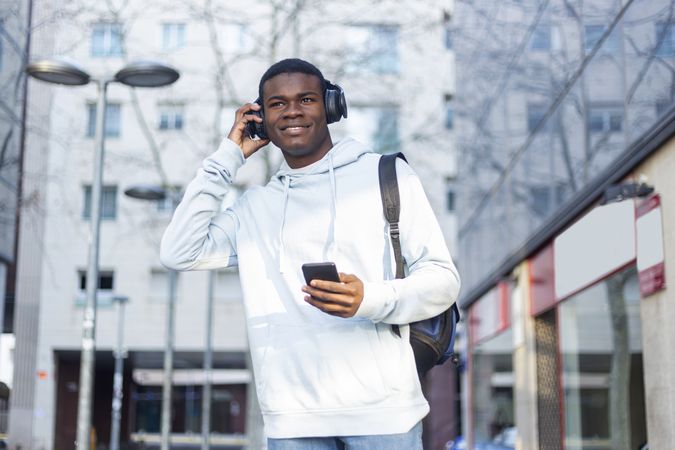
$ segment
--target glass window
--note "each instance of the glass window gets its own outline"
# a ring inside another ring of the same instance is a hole
[[[591,51],[602,37],[607,29],[606,25],[588,25],[584,27],[585,35],[585,49],[587,53]],[[617,31],[613,31],[605,41],[599,51],[606,53],[616,53],[619,49],[619,43]]]
[[[646,429],[645,416],[639,290],[635,267],[631,267],[577,294],[560,304],[560,345],[564,402],[565,448],[570,449],[603,448],[640,448],[646,440]]]
[[[183,47],[185,44],[185,31],[186,27],[184,23],[164,23],[162,26],[162,46],[163,50],[174,50]]]
[[[182,130],[184,121],[184,105],[164,105],[159,107],[159,124],[158,126],[160,130]]]
[[[157,200],[155,203],[156,207],[156,211],[162,213],[172,213],[180,202],[183,194],[181,186],[175,185],[177,186],[173,186],[171,194],[166,196],[163,200]]]
[[[545,105],[536,103],[531,103],[527,105],[527,128],[529,132],[533,132],[542,120],[543,120],[548,108]],[[548,124],[544,124],[541,130],[548,130]]]
[[[452,100],[451,96],[446,95],[444,104],[445,108],[445,112],[444,123],[445,128],[449,130],[453,128],[454,123],[453,116],[453,108],[451,100]]]
[[[551,46],[551,27],[547,24],[538,24],[535,28],[531,37],[530,44],[530,50],[535,51],[541,51],[550,50]]]
[[[453,48],[452,29],[450,17],[449,13],[445,12],[444,15],[443,29],[444,39],[444,45],[445,49],[450,50]]]
[[[377,152],[382,153],[390,153],[398,151],[400,147],[399,128],[398,120],[399,116],[397,108],[383,108],[378,111],[377,118],[377,125],[374,136],[374,147]]]
[[[451,50],[453,47],[452,31],[450,26],[447,23],[444,29],[444,44],[446,49]]]
[[[122,29],[121,24],[115,23],[97,23],[93,25],[91,40],[91,56],[96,57],[113,57],[122,55]]]
[[[392,25],[362,25],[358,26],[351,26],[347,33],[348,48],[346,54],[346,71],[353,73],[398,74],[400,69],[399,58],[399,27]]]
[[[495,337],[481,343],[474,348],[472,356],[473,430],[475,448],[491,448],[491,444],[508,445],[515,437],[514,381],[512,356],[513,348],[512,329],[508,329]]]
[[[664,99],[660,99],[655,102],[655,107],[657,116],[660,116],[666,113],[673,105],[673,101],[671,100]]]
[[[212,389],[211,408],[211,433],[236,434],[245,432],[243,419],[246,385],[214,385]],[[172,432],[179,433],[197,434],[201,432],[202,390],[202,385],[173,386],[172,397],[172,407],[173,413]],[[136,385],[132,393],[131,400],[135,411],[133,429],[136,432],[156,433],[160,433],[162,386],[150,386]]]
[[[452,33],[451,18],[451,14],[447,11],[443,11],[443,31],[444,45],[445,49],[451,50],[453,47]]]
[[[656,24],[655,30],[656,34],[655,41],[657,45],[657,55],[667,57],[675,55],[675,36],[673,32],[673,22],[661,22]]]
[[[565,197],[566,185],[553,182],[545,185],[535,185],[529,187],[530,195],[530,205],[533,212],[539,216],[544,217],[551,213],[564,201]]]
[[[99,271],[98,291],[112,291],[114,287],[114,272],[110,271]],[[86,291],[87,272],[83,270],[78,271],[79,287],[80,291]]]
[[[101,219],[106,220],[114,220],[116,217],[117,186],[111,185],[107,186],[103,186],[101,196]],[[82,216],[83,219],[87,220],[91,218],[91,186],[84,186],[84,206]]]
[[[121,105],[114,103],[106,103],[105,126],[105,137],[119,137],[121,133]],[[91,138],[95,136],[97,109],[97,104],[90,103],[87,106],[88,111],[87,132],[86,136]]]
[[[399,122],[399,112],[397,107],[392,106],[372,107],[355,106],[350,109],[350,120],[345,122],[345,126],[348,135],[370,146],[375,151],[381,153],[389,153],[399,151],[400,147]]]
[[[451,213],[455,212],[456,204],[456,188],[455,183],[456,181],[454,177],[447,177],[445,181],[446,181],[446,191],[445,189],[446,197],[446,211]]]
[[[623,109],[619,106],[590,106],[588,114],[588,127],[590,132],[620,132],[623,128]]]

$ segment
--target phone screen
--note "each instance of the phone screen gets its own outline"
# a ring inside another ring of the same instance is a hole
[[[338,272],[334,263],[330,262],[323,262],[321,263],[307,263],[302,265],[302,269],[306,283],[309,285],[312,280],[316,279],[336,282],[340,282]]]

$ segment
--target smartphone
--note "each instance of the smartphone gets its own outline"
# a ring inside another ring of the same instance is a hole
[[[330,262],[322,262],[320,263],[307,263],[302,265],[302,269],[306,283],[310,285],[311,281],[315,279],[337,282],[340,282],[338,272],[334,263]]]

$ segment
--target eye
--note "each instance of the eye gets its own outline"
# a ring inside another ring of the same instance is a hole
[[[315,99],[311,97],[305,97],[300,100],[304,103],[310,103],[315,101]]]
[[[283,105],[283,102],[279,101],[275,101],[275,102],[270,103],[269,107],[277,107]]]

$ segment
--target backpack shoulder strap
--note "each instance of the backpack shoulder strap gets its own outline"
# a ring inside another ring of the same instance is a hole
[[[379,175],[379,182],[384,215],[389,225],[389,234],[392,244],[396,265],[396,278],[403,278],[405,261],[402,256],[400,240],[399,222],[400,210],[400,199],[396,171],[396,159],[399,158],[407,162],[405,156],[400,152],[398,153],[385,155],[381,156],[378,169]]]

